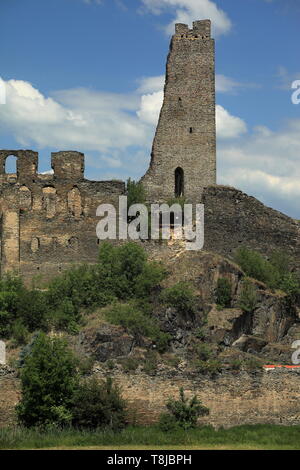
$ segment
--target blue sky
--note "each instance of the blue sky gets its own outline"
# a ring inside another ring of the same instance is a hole
[[[300,162],[300,107],[291,103],[291,83],[300,77],[299,53],[297,49],[299,42],[300,0],[44,0],[0,0],[1,27],[0,32],[0,76],[4,82],[6,91],[6,104],[0,105],[0,148],[30,148],[40,151],[40,172],[50,169],[50,151],[69,149],[83,151],[86,156],[86,177],[91,179],[132,178],[137,179],[143,175],[149,163],[151,146],[161,102],[166,59],[174,21],[191,23],[195,19],[211,18],[216,42],[218,166],[218,183],[234,186],[258,198],[268,205],[300,219]]]

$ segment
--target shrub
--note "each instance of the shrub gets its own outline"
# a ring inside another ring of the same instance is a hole
[[[115,362],[111,359],[110,359],[106,361],[106,366],[109,370],[113,370],[115,367]]]
[[[270,257],[269,261],[262,256],[258,252],[244,248],[240,248],[237,252],[235,257],[236,261],[241,267],[247,275],[265,283],[270,289],[280,289],[287,293],[287,294],[292,297],[300,294],[300,282],[298,277],[290,271],[290,267],[291,261],[289,256],[285,253],[281,251],[274,251]]]
[[[200,359],[193,362],[194,367],[198,373],[206,375],[211,375],[213,376],[218,373],[222,371],[222,365],[220,361],[218,360],[202,360]]]
[[[184,315],[194,315],[196,312],[196,298],[193,290],[185,283],[181,282],[171,287],[164,289],[160,296],[160,300],[167,305],[176,309],[180,313]]]
[[[29,336],[29,332],[28,330],[21,319],[17,319],[13,324],[11,329],[12,333],[12,337],[16,345],[16,346],[20,346],[26,344],[28,340]]]
[[[162,417],[162,422],[164,426],[168,425],[172,427],[175,422],[181,427],[185,429],[185,430],[196,427],[197,423],[199,417],[204,416],[209,414],[209,409],[203,405],[196,395],[189,399],[185,397],[184,393],[183,388],[180,387],[179,400],[175,400],[170,398],[166,405],[169,412],[173,418],[169,418],[168,422],[166,417]]]
[[[128,207],[129,207],[134,204],[144,204],[146,200],[146,192],[141,182],[136,182],[133,180],[131,180],[130,177],[127,181],[127,203]]]
[[[258,298],[257,299],[257,294],[256,289],[252,282],[251,281],[246,279],[243,283],[243,284],[239,299],[239,307],[245,312],[250,313],[254,311],[256,307]]]
[[[235,259],[247,276],[254,278],[266,284],[271,287],[275,286],[277,279],[277,274],[276,270],[271,263],[266,260],[261,254],[255,251],[242,247],[235,253]]]
[[[112,429],[115,431],[122,429],[126,423],[126,402],[122,399],[120,390],[118,386],[114,385],[111,378],[107,378],[105,382],[92,378],[86,380],[80,384],[75,393],[72,403],[72,411],[73,415],[72,422],[73,426],[80,428],[85,428],[94,429],[103,427]]]
[[[203,361],[207,361],[211,356],[212,352],[211,353],[211,348],[206,344],[205,343],[201,343],[196,346],[196,351],[195,351],[199,359]]]
[[[105,290],[114,294],[118,299],[127,300],[131,298],[136,298],[147,297],[155,286],[159,284],[165,275],[164,269],[157,263],[148,262],[144,249],[136,243],[130,242],[120,246],[115,246],[105,241],[101,246],[99,252],[99,264],[98,268],[101,275],[101,283]]]
[[[140,363],[138,359],[129,357],[121,361],[122,367],[125,373],[135,371],[138,367]]]
[[[289,295],[288,296],[292,298],[293,299],[300,294],[300,285],[298,277],[293,273],[286,273],[288,274],[284,274],[280,280],[279,284],[279,288]]]
[[[216,294],[216,303],[222,307],[227,308],[231,306],[232,296],[232,289],[231,282],[226,278],[219,278],[217,283]]]
[[[74,392],[78,384],[78,377],[76,369],[76,360],[64,340],[57,338],[49,338],[44,333],[40,333],[35,339],[30,352],[25,356],[24,363],[20,374],[22,389],[22,397],[20,402],[16,407],[18,419],[21,424],[27,427],[42,425],[49,425],[57,423],[65,424],[61,422],[63,416],[69,417],[68,412]]]
[[[161,331],[157,322],[154,318],[142,312],[133,301],[132,303],[124,304],[117,303],[110,307],[106,312],[106,318],[110,323],[123,326],[127,331],[134,335],[139,344],[142,336],[148,337],[156,344],[158,351],[163,352],[167,347],[171,336]]]
[[[176,418],[172,414],[166,413],[161,413],[159,419],[159,421],[158,425],[160,430],[164,432],[172,432],[179,428],[178,422],[177,422]]]

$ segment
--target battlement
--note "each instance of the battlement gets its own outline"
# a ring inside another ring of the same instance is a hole
[[[9,182],[26,182],[27,180],[42,179],[46,179],[50,177],[50,175],[40,174],[37,173],[38,167],[38,153],[31,150],[0,150],[0,183]],[[80,180],[84,178],[84,154],[76,151],[63,151],[59,152],[53,152],[51,155],[51,165],[53,172],[52,179],[62,179],[76,181]],[[6,171],[5,168],[7,159],[11,157],[15,157],[16,163],[16,171],[12,173]]]
[[[179,23],[175,24],[175,37],[179,38],[190,39],[211,39],[211,20],[198,20],[193,22],[193,27],[191,30],[187,24]]]

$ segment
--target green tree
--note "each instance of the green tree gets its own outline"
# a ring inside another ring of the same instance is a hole
[[[171,287],[167,288],[163,290],[160,296],[160,300],[167,305],[172,307],[176,309],[180,313],[184,315],[194,315],[196,312],[196,297],[193,290],[186,283],[180,282]]]
[[[180,388],[179,400],[175,400],[170,398],[166,405],[166,406],[174,421],[179,426],[187,430],[188,429],[196,427],[197,425],[198,418],[209,414],[209,409],[203,405],[196,395],[189,399],[185,397],[183,388]],[[166,418],[166,414],[161,415],[161,427],[168,422],[169,426],[171,421]]]
[[[107,378],[106,381],[100,381],[95,378],[91,378],[86,380],[80,384],[75,393],[72,404],[72,414],[73,412],[72,424],[76,427],[93,429],[103,427],[108,427],[116,431],[122,429],[126,423],[126,403],[121,396],[120,390],[118,386],[114,385],[111,378]]]
[[[43,425],[50,425],[55,423],[62,424],[69,422],[71,418],[70,407],[74,392],[78,385],[77,361],[64,340],[57,338],[49,338],[44,333],[40,333],[35,339],[30,352],[24,357],[24,365],[21,370],[20,374],[22,390],[22,397],[20,402],[16,407],[18,419],[21,424],[27,427]]]

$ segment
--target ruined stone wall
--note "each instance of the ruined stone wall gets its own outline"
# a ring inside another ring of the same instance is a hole
[[[37,173],[38,154],[31,151],[0,151],[0,178],[1,218],[1,269],[2,273],[13,270],[18,272],[24,276],[25,281],[37,275],[47,280],[72,264],[81,262],[94,263],[97,258],[99,243],[96,234],[96,225],[99,220],[96,216],[96,210],[100,203],[111,203],[118,207],[118,196],[125,192],[125,184],[120,181],[91,181],[84,179],[84,154],[77,152],[57,152],[52,154],[52,162],[53,174],[42,175]],[[4,170],[5,160],[10,155],[15,155],[17,159],[17,174],[6,174]]]
[[[232,187],[220,186],[211,186],[204,189],[202,201],[205,208],[205,250],[215,252],[227,257],[232,258],[236,250],[241,246],[246,246],[268,256],[275,250],[285,251],[294,261],[295,268],[299,270],[300,262],[300,223],[293,219],[277,211],[266,206],[258,200]]]
[[[299,392],[300,376],[299,372],[278,369],[274,371],[250,373],[245,372],[229,373],[223,373],[213,380],[200,375],[196,377],[186,377],[180,374],[168,377],[160,370],[155,377],[140,373],[124,374],[110,374],[121,387],[123,397],[128,401],[130,421],[137,424],[148,425],[157,421],[160,413],[166,412],[165,404],[169,397],[178,398],[179,387],[183,387],[187,396],[197,395],[203,403],[210,408],[210,416],[201,419],[202,424],[210,424],[217,428],[222,426],[226,428],[239,425],[250,424],[266,424],[299,425],[300,415]],[[6,426],[15,422],[14,408],[20,398],[20,381],[13,372],[7,375],[0,374],[0,426]],[[98,372],[97,374],[100,378],[104,378],[105,374]]]
[[[164,99],[153,144],[150,167],[146,174],[142,179],[150,201],[161,201],[182,195],[189,201],[199,201],[203,187],[216,183],[216,144],[215,121],[215,66],[214,41],[211,37],[211,25],[209,20],[193,22],[193,29],[189,30],[187,25],[181,24],[176,24],[176,32],[171,41],[170,50],[167,63]],[[176,169],[179,169],[180,188],[176,187]]]

